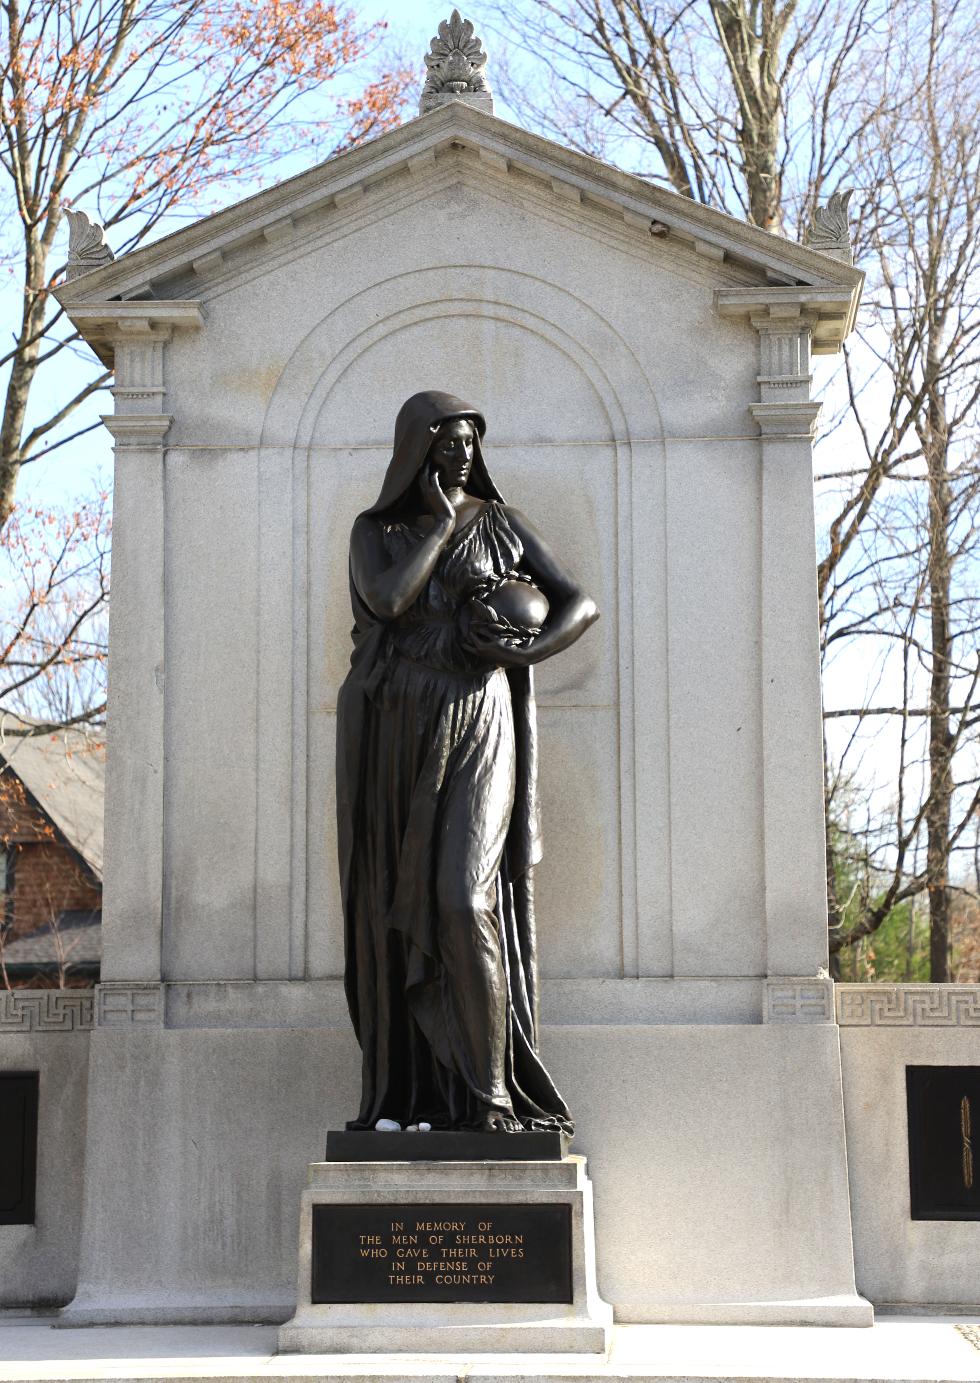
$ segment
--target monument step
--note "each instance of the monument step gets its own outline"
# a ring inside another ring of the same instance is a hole
[[[647,1383],[886,1383],[965,1383],[980,1380],[980,1342],[980,1316],[955,1318],[885,1317],[870,1329],[852,1328],[661,1325],[622,1325],[614,1327],[609,1357],[496,1354],[380,1355],[275,1355],[276,1329],[259,1326],[123,1327],[53,1330],[50,1316],[22,1318],[0,1316],[0,1383],[121,1383],[121,1379],[142,1383],[317,1383],[321,1380],[360,1379],[388,1383],[481,1383],[611,1383],[612,1379]]]

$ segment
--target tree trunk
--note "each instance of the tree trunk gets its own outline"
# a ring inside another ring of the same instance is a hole
[[[948,983],[951,897],[949,885],[949,844],[953,789],[952,768],[953,740],[950,728],[950,691],[952,644],[950,625],[951,568],[949,547],[952,501],[948,467],[945,401],[937,385],[930,389],[924,449],[928,475],[929,517],[928,583],[930,592],[932,665],[930,682],[929,753],[930,786],[926,817],[928,894],[930,929],[930,980]],[[929,360],[929,367],[938,366],[938,361]]]
[[[782,114],[779,68],[780,50],[796,3],[786,3],[781,11],[773,4],[763,5],[761,11],[749,0],[710,0],[711,12],[728,65],[739,114],[735,134],[741,156],[751,221],[757,226],[778,233],[782,224],[782,176],[778,157]]]
[[[837,856],[831,808],[830,782],[826,775],[826,767],[828,760],[826,733],[823,737],[823,763],[825,767],[824,796],[825,863],[828,912],[828,926],[831,933],[840,931],[843,922],[837,883]],[[829,971],[834,980],[841,980],[840,954],[838,950],[831,949],[829,955]]]
[[[30,390],[38,368],[38,361],[44,341],[43,332],[47,301],[45,278],[47,270],[47,251],[38,236],[34,235],[34,244],[28,244],[25,259],[24,302],[21,325],[18,335],[18,349],[11,363],[0,431],[0,527],[4,525],[13,508],[18,477],[22,459],[22,443]]]

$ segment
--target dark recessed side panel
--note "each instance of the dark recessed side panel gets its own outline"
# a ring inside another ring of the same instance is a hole
[[[910,1180],[911,1219],[931,1220],[980,1220],[980,1066],[907,1066],[906,1071]]]
[[[0,1074],[0,1225],[33,1224],[35,1220],[35,1206],[39,1080],[37,1072],[18,1074]]]

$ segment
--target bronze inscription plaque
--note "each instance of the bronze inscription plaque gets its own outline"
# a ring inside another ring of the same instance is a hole
[[[321,1204],[313,1206],[312,1272],[311,1295],[313,1303],[454,1302],[572,1303],[571,1208],[569,1204],[425,1204]]]

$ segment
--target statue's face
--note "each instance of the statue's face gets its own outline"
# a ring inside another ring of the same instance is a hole
[[[429,458],[438,471],[442,489],[465,488],[471,471],[474,451],[474,427],[467,419],[453,419],[442,425],[430,449]]]

